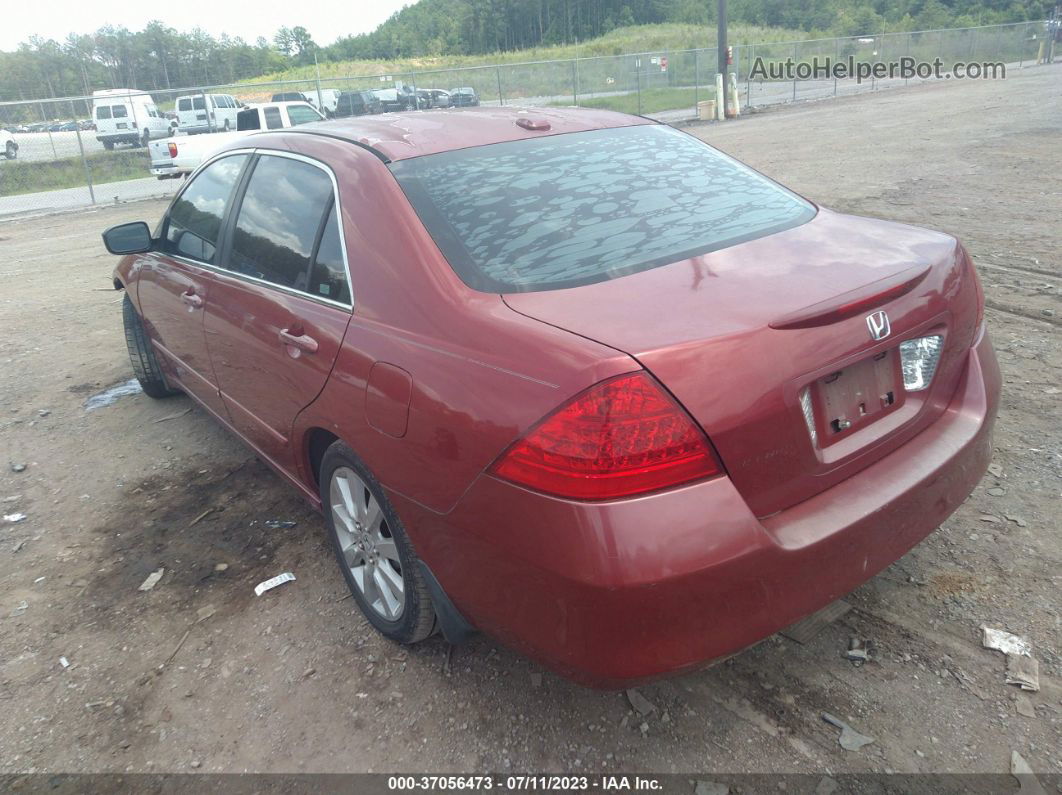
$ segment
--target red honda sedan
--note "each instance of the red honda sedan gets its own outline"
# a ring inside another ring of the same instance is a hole
[[[851,591],[921,541],[967,497],[987,467],[1001,378],[984,323],[982,291],[968,253],[950,235],[823,209],[685,133],[643,118],[591,110],[480,108],[368,117],[254,134],[217,153],[189,179],[152,234],[145,223],[125,224],[103,233],[108,250],[125,255],[116,269],[133,369],[149,396],[187,393],[323,512],[343,575],[366,619],[387,637],[408,644],[439,630],[451,641],[479,629],[580,682],[609,687],[687,670],[743,649]]]

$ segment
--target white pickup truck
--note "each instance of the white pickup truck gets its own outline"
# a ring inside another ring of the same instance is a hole
[[[163,140],[151,141],[149,145],[150,162],[150,172],[161,180],[188,175],[218,149],[236,139],[257,131],[287,128],[307,123],[324,120],[324,116],[307,102],[272,102],[250,105],[237,114],[236,131],[194,135],[178,135]]]

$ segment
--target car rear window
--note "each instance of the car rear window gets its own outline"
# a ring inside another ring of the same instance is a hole
[[[116,106],[111,106],[113,118],[123,118],[127,117],[127,108],[121,104]]]
[[[550,136],[464,149],[399,161],[389,166],[425,226],[459,277],[473,289],[489,292],[519,292],[558,289],[609,280],[730,246],[804,223],[815,215],[814,205],[695,138],[667,126],[654,124]]]
[[[103,120],[111,118],[111,110],[109,106],[99,106],[95,108],[96,112],[96,118]]]

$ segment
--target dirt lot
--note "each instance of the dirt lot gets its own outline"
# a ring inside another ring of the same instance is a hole
[[[959,234],[981,267],[1005,383],[992,472],[945,526],[895,565],[851,595],[852,610],[805,646],[777,636],[713,669],[642,688],[656,710],[643,719],[621,693],[595,692],[567,683],[482,637],[451,652],[439,638],[405,650],[379,638],[353,609],[319,521],[282,483],[184,397],[156,403],[139,393],[87,412],[85,399],[131,376],[122,338],[119,296],[108,289],[113,260],[102,248],[98,232],[117,221],[159,217],[163,203],[143,203],[0,225],[2,284],[0,497],[4,514],[23,512],[28,519],[0,524],[0,771],[430,771],[1006,772],[1015,749],[1039,772],[1062,774],[1062,659],[1059,645],[1062,467],[1059,226],[1062,219],[1062,65],[1028,70],[1004,82],[938,84],[783,109],[694,131],[808,196],[840,210],[927,225]],[[979,627],[985,623],[1027,636],[1040,663],[1041,692],[1025,695],[1005,684],[1003,655],[980,648]],[[877,740],[859,751],[843,751],[821,712],[838,715]],[[878,659],[858,668],[842,658],[851,635],[873,640]],[[259,599],[251,589],[260,581],[290,569],[299,580]],[[147,575],[162,566],[166,574],[150,593],[136,590]],[[294,529],[268,529],[269,519],[296,520]]]

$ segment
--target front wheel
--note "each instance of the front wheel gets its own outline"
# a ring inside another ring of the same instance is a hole
[[[11,160],[16,159],[18,150],[17,146],[14,141],[10,141],[6,143],[5,151],[5,155],[6,159]]]
[[[142,322],[127,293],[123,300],[123,320],[127,347],[133,371],[145,394],[153,398],[159,399],[179,394],[179,390],[174,390],[168,385],[143,326]]]
[[[414,551],[401,523],[378,482],[346,443],[336,441],[330,446],[323,457],[320,476],[322,506],[340,569],[354,598],[363,614],[380,633],[395,641],[408,644],[422,640],[431,634],[435,625],[435,612]]]

